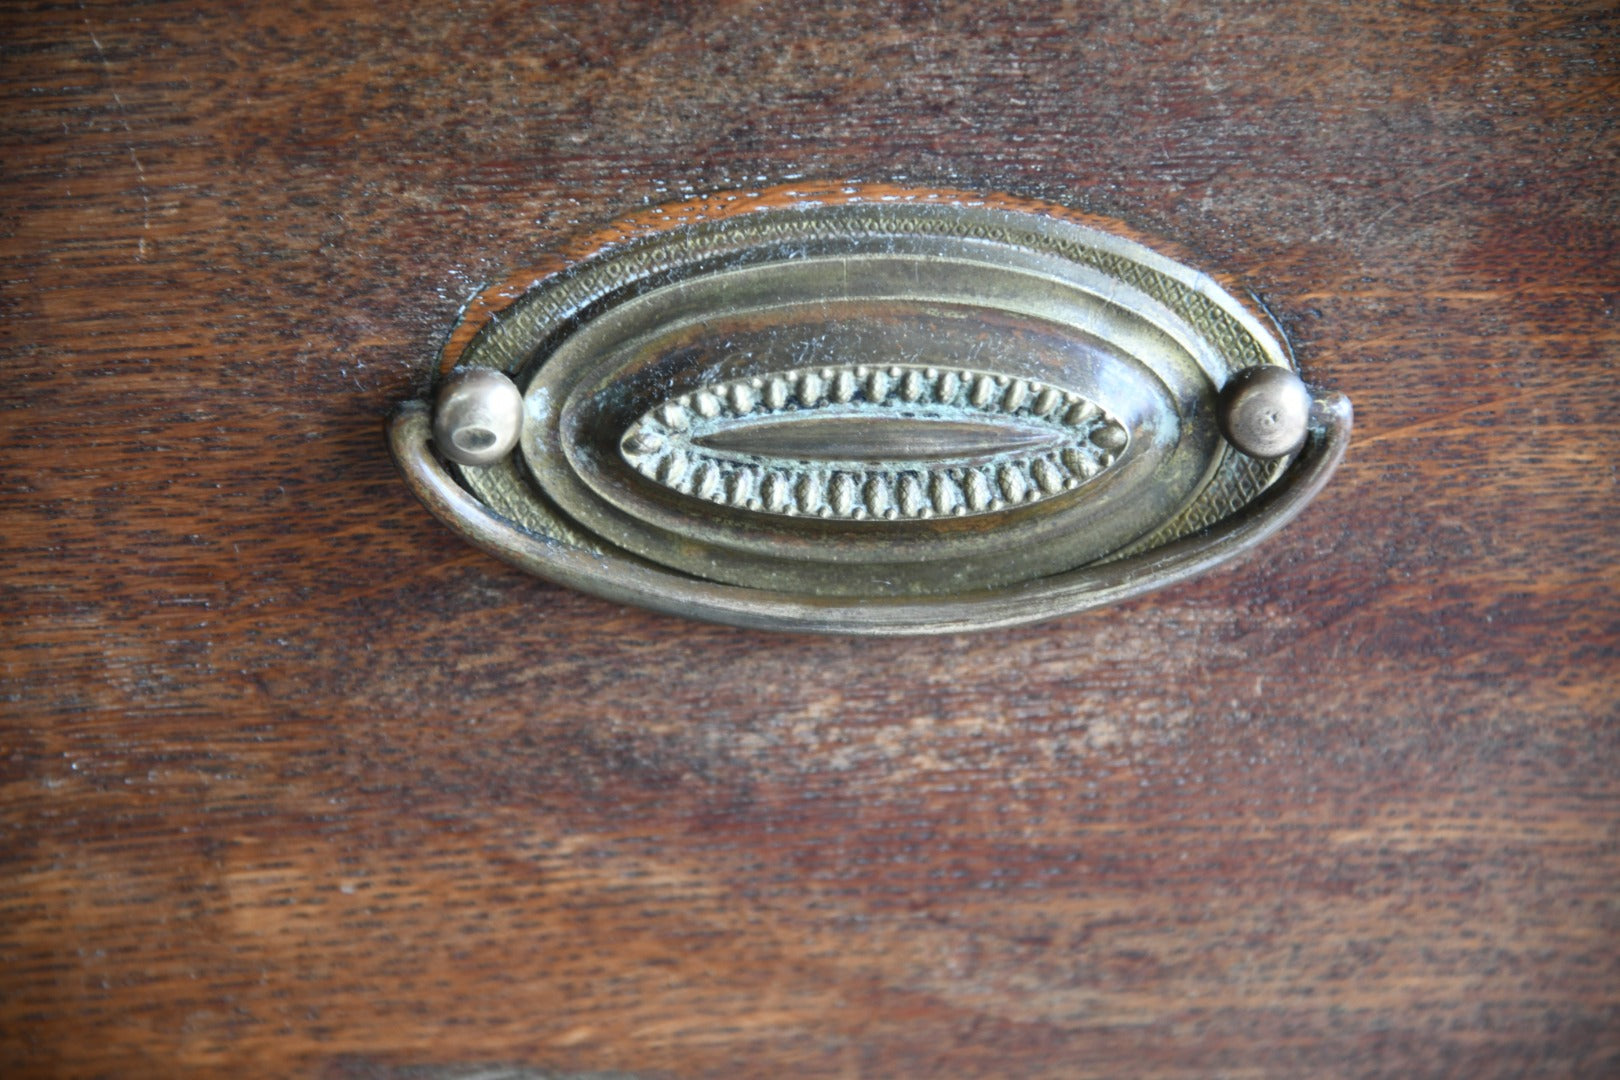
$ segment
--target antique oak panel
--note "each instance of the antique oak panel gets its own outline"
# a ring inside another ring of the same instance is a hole
[[[1620,23],[1612,3],[677,3],[383,5],[15,3],[4,10],[0,481],[0,1069],[6,1076],[452,1077],[483,1066],[551,1077],[1599,1076],[1620,1071],[1620,540],[1616,540]],[[470,548],[423,511],[396,477],[381,430],[391,404],[420,392],[465,299],[642,206],[694,193],[803,179],[1008,191],[1122,219],[1250,285],[1295,344],[1305,376],[1355,399],[1358,435],[1330,490],[1254,559],[1162,593],[1044,626],[941,638],[861,641],[736,631],[627,609],[537,582]]]

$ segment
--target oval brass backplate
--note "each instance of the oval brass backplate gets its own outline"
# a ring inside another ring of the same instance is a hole
[[[1119,225],[1032,200],[865,185],[797,187],[702,198],[640,214],[475,300],[444,351],[438,404],[407,402],[390,422],[393,451],[410,486],[440,518],[486,550],[551,580],[655,609],[747,626],[847,633],[942,632],[1028,622],[1096,606],[1177,581],[1252,547],[1295,515],[1326,481],[1347,443],[1352,414],[1344,396],[1308,392],[1276,337],[1227,288],[1133,239]]]

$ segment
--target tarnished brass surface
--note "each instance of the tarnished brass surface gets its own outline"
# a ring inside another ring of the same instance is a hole
[[[512,377],[525,402],[518,450],[492,463],[441,466],[425,449],[423,408],[404,408],[393,425],[394,449],[413,487],[445,521],[491,551],[547,577],[630,602],[748,625],[850,632],[922,632],[1036,620],[1157,587],[1238,552],[1276,528],[1324,483],[1349,434],[1349,404],[1337,394],[1310,400],[1277,339],[1215,281],[1119,235],[1079,222],[1058,208],[866,199],[854,188],[845,201],[816,200],[651,232],[541,280],[488,322],[458,357],[461,370],[492,369]],[[1251,457],[1221,435],[1224,429],[1252,452],[1277,448],[1277,458]],[[1236,377],[1251,367],[1275,370],[1266,380]]]

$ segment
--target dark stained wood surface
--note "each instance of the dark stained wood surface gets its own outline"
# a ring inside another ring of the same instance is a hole
[[[1620,1072],[1620,548],[1617,537],[1620,19],[1611,3],[799,3],[774,4],[9,4],[3,13],[0,313],[0,1072],[7,1076],[449,1077],[477,1067],[646,1078],[1598,1076]],[[744,633],[626,610],[533,581],[466,547],[413,502],[392,470],[379,428],[392,403],[422,391],[459,306],[478,289],[653,200],[806,177],[1008,190],[1122,218],[1251,283],[1293,338],[1309,377],[1353,396],[1359,427],[1347,463],[1323,499],[1252,562],[1135,603],[1042,627],[936,640],[858,641]]]

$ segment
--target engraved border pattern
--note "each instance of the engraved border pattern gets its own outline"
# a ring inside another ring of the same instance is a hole
[[[613,293],[639,285],[662,284],[716,256],[757,245],[901,234],[939,235],[1000,243],[1061,257],[1110,275],[1163,304],[1214,345],[1234,370],[1269,362],[1253,336],[1221,305],[1167,274],[1127,257],[1077,240],[967,217],[951,206],[853,202],[697,223],[627,241],[538,283],[477,334],[462,353],[461,363],[513,371],[528,361],[535,343]],[[1257,460],[1228,445],[1210,481],[1178,516],[1110,558],[1118,558],[1194,534],[1224,518],[1275,482],[1288,463]],[[516,467],[462,472],[463,481],[500,512],[545,535],[576,534],[576,530],[543,520],[554,513],[529,504],[543,497]],[[1004,211],[987,211],[994,216],[1012,216]]]

